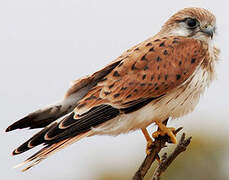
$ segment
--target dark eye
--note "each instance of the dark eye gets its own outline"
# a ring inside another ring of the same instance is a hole
[[[188,18],[185,20],[185,24],[186,23],[188,27],[192,29],[197,27],[199,23],[198,22],[196,19]]]

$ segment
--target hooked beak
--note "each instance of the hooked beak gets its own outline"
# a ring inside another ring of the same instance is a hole
[[[215,27],[211,25],[207,25],[203,27],[201,27],[201,32],[205,33],[206,34],[211,37],[212,40],[215,31]]]

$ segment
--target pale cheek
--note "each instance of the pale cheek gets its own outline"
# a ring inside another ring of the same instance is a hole
[[[193,38],[206,42],[208,44],[213,44],[214,40],[213,42],[213,39],[212,39],[208,36],[200,32],[196,33],[192,38]]]
[[[180,28],[177,28],[173,30],[170,32],[172,36],[188,36],[190,34],[189,30],[182,28],[178,27]]]

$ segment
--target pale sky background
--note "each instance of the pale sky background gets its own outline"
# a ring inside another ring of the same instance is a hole
[[[91,73],[99,69],[121,54],[121,52],[153,35],[158,32],[162,24],[174,13],[182,8],[195,6],[207,8],[217,16],[218,32],[217,43],[222,52],[219,64],[217,68],[218,78],[205,93],[194,113],[169,124],[175,126],[184,126],[187,133],[191,134],[195,131],[222,137],[229,135],[229,121],[228,117],[229,109],[229,52],[228,48],[229,38],[229,20],[228,1],[216,1],[204,0],[200,1],[176,0],[169,1],[139,0],[36,0],[0,0],[0,78],[1,86],[0,90],[1,98],[0,104],[1,112],[0,140],[1,144],[0,155],[0,164],[1,168],[0,179],[34,180],[47,179],[59,180],[64,179],[71,180],[76,179],[91,180],[99,173],[107,169],[111,170],[118,166],[136,168],[140,165],[135,163],[136,158],[143,159],[145,150],[145,141],[140,132],[136,132],[125,135],[121,135],[115,138],[106,136],[89,138],[79,142],[46,160],[26,173],[22,173],[17,169],[11,168],[32,154],[30,152],[14,158],[9,154],[17,146],[30,137],[36,131],[17,131],[10,133],[4,133],[5,129],[8,125],[32,111],[62,98],[69,85],[70,81]],[[151,133],[156,128],[151,128]]]

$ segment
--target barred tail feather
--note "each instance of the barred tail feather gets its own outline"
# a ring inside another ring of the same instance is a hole
[[[15,168],[21,167],[22,166],[26,165],[28,166],[21,170],[24,171],[22,172],[26,171],[34,166],[38,164],[43,160],[55,153],[68,146],[76,142],[85,137],[91,136],[93,132],[91,130],[87,132],[86,132],[71,138],[66,139],[55,144],[49,145],[46,146],[23,162],[15,166]]]

